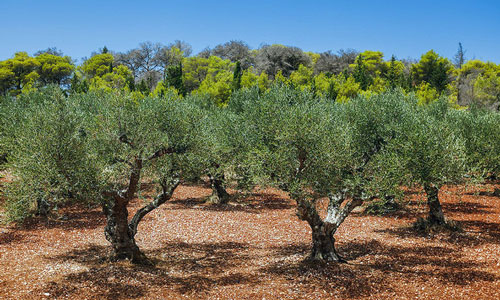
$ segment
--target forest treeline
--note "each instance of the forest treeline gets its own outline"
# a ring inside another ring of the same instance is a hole
[[[130,92],[136,99],[151,95],[164,95],[170,90],[182,96],[190,94],[209,95],[216,103],[226,104],[235,90],[257,86],[262,92],[268,90],[274,82],[280,82],[301,90],[307,90],[318,96],[344,102],[359,95],[374,95],[398,87],[406,93],[414,92],[421,103],[428,103],[440,97],[447,97],[449,101],[461,106],[477,105],[498,111],[500,104],[500,66],[494,63],[466,59],[465,51],[460,43],[456,56],[451,60],[431,50],[421,56],[418,60],[387,57],[380,51],[358,51],[351,49],[318,53],[303,51],[296,47],[280,45],[264,45],[257,49],[252,49],[243,41],[231,41],[202,51],[196,55],[192,55],[192,47],[184,41],[176,41],[167,45],[149,42],[141,43],[137,48],[124,52],[114,52],[104,47],[79,63],[54,48],[39,51],[31,56],[25,52],[18,52],[11,58],[0,62],[0,95],[18,95],[51,84],[60,85],[68,94],[83,93],[94,90],[122,90]]]

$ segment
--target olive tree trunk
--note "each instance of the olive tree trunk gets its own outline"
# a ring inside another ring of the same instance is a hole
[[[212,194],[209,198],[208,202],[214,204],[221,205],[226,204],[228,203],[230,199],[230,195],[229,194],[226,190],[224,186],[224,183],[225,179],[224,174],[220,174],[222,175],[209,175],[210,182],[212,190]]]
[[[312,227],[312,250],[310,256],[311,259],[316,260],[323,261],[346,262],[337,252],[335,248],[335,242],[334,233],[336,229],[324,223]]]
[[[335,246],[335,240],[334,235],[338,228],[355,207],[361,205],[363,201],[358,197],[346,201],[345,193],[340,192],[329,196],[329,203],[327,211],[327,215],[323,220],[319,215],[316,208],[315,203],[304,199],[297,200],[297,214],[299,218],[308,222],[312,230],[312,250],[309,259],[322,261],[347,262],[337,252]],[[346,202],[344,206],[341,205]]]
[[[129,230],[128,221],[127,199],[117,196],[109,203],[106,203],[103,208],[106,217],[105,236],[112,246],[112,254],[111,259],[114,261],[127,259],[135,263],[142,262],[145,258],[136,244],[133,233]]]
[[[143,165],[143,158],[137,157],[130,163],[131,169],[128,185],[126,189],[117,191],[110,191],[104,192],[104,196],[108,199],[103,204],[103,211],[106,217],[105,236],[112,246],[112,254],[111,259],[115,261],[127,259],[135,263],[148,263],[147,259],[140,250],[135,241],[135,237],[139,223],[145,215],[170,199],[179,182],[177,177],[172,180],[168,181],[164,178],[161,183],[163,191],[150,203],[141,209],[135,214],[130,223],[128,221],[128,211],[127,207],[129,203],[135,196],[139,187]],[[167,154],[171,154],[175,151],[170,148],[162,148],[146,159],[150,161]],[[133,143],[123,134],[119,140],[133,147]]]
[[[129,222],[127,204],[131,200],[117,194],[109,204],[104,205],[104,212],[107,222],[105,228],[105,233],[106,239],[112,244],[112,255],[111,259],[115,261],[127,259],[135,263],[147,263],[148,261],[144,254],[140,250],[136,243],[135,238],[139,224],[144,217],[150,212],[157,208],[162,204],[166,202],[172,197],[173,193],[180,182],[179,178],[175,178],[167,183],[166,181],[162,183],[162,193],[156,196],[154,200],[145,206],[139,209]]]
[[[51,207],[50,203],[45,199],[42,197],[38,197],[36,201],[36,215],[44,217],[47,217]]]
[[[445,224],[446,222],[438,196],[439,191],[439,187],[431,184],[423,186],[427,196],[427,202],[429,209],[429,213],[428,220],[430,224],[441,225]]]

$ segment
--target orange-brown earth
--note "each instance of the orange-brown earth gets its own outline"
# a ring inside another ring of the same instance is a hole
[[[98,208],[66,207],[58,211],[59,219],[54,216],[47,220],[33,219],[21,227],[6,226],[0,227],[0,299],[265,299],[500,299],[500,199],[489,192],[500,185],[486,184],[473,189],[446,189],[440,194],[446,216],[462,224],[464,232],[458,233],[443,232],[426,235],[416,233],[408,226],[418,217],[426,213],[426,207],[417,194],[407,194],[408,206],[404,211],[385,216],[367,216],[359,212],[349,216],[336,235],[340,253],[349,260],[348,264],[315,264],[304,261],[311,247],[310,227],[295,216],[295,204],[284,194],[274,190],[259,191],[226,207],[214,207],[203,204],[203,199],[211,193],[205,186],[180,186],[171,201],[148,215],[140,225],[137,240],[142,250],[155,262],[155,266],[135,266],[127,262],[111,263],[104,259],[109,249],[103,233],[104,219]],[[139,209],[142,200],[135,200],[131,210]]]

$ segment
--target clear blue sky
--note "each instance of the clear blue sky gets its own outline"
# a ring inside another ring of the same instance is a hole
[[[9,58],[17,51],[26,51],[31,54],[38,50],[54,46],[77,60],[106,45],[112,51],[124,51],[136,47],[140,42],[149,41],[167,44],[177,39],[184,40],[191,44],[195,53],[208,46],[213,46],[233,39],[246,41],[252,48],[258,48],[261,43],[276,43],[297,46],[306,51],[322,52],[330,49],[336,51],[342,48],[353,48],[357,50],[382,50],[387,58],[394,54],[399,58],[417,57],[432,48],[443,56],[452,57],[460,40],[467,51],[465,56],[500,63],[500,0],[463,1],[459,0],[387,1],[360,0],[356,1],[263,1],[259,0],[249,1],[180,1],[74,0],[0,0],[0,60]]]

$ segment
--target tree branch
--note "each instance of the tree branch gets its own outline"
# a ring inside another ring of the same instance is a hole
[[[126,134],[121,134],[119,138],[120,142],[124,143],[128,145],[133,149],[135,149],[135,146],[131,140],[129,139],[128,138]]]
[[[161,183],[163,192],[156,196],[154,200],[147,205],[138,210],[130,222],[129,227],[132,237],[136,235],[139,222],[143,219],[143,217],[153,210],[157,208],[162,204],[169,200],[172,196],[175,190],[180,183],[179,177],[175,178],[168,184],[165,182]]]
[[[154,153],[154,154],[149,157],[148,160],[152,160],[163,156],[167,154],[171,154],[176,153],[175,149],[173,147],[169,147],[167,148],[162,148]]]
[[[129,181],[128,187],[125,193],[125,198],[129,201],[131,200],[137,191],[140,179],[143,163],[142,159],[136,158],[133,164],[130,176]]]
[[[131,167],[133,167],[133,164],[126,160],[119,158],[114,158],[113,162],[116,163],[122,163],[126,164]]]
[[[311,201],[306,200],[301,197],[292,197],[296,200],[297,204],[297,215],[299,219],[307,221],[311,226],[312,227],[320,224],[323,223],[323,222],[316,209],[316,208],[315,204]]]
[[[346,200],[346,195],[344,191],[342,191],[328,197],[330,201],[328,206],[327,215],[323,221],[332,228],[334,233],[342,223],[345,219],[352,211],[355,208],[363,203],[362,197],[355,196],[351,199],[341,208],[342,203]]]

